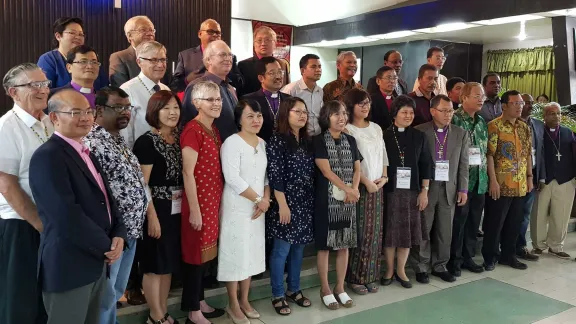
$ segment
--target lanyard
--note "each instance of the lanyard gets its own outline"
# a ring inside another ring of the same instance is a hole
[[[399,155],[401,162],[403,168],[405,165],[405,156],[404,152],[400,147],[399,142],[396,135],[395,131],[395,127],[393,126],[392,125],[392,129],[394,136],[394,138],[398,149]]]

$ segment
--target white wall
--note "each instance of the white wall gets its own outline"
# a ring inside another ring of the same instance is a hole
[[[338,49],[334,48],[321,48],[298,46],[292,46],[290,54],[290,63],[291,69],[290,77],[293,82],[301,78],[301,75],[299,67],[299,62],[302,57],[307,54],[317,54],[320,58],[322,69],[322,77],[317,83],[321,88],[327,83],[336,79],[337,72],[336,67],[336,58],[338,54]]]
[[[253,56],[253,39],[252,22],[247,20],[231,19],[231,42],[230,47],[232,51],[237,57],[238,61],[240,61]]]
[[[492,50],[511,49],[530,48],[546,46],[550,46],[553,45],[553,41],[552,37],[547,39],[543,39],[529,40],[519,41],[500,43],[488,44],[484,44],[483,49],[482,74],[483,77],[487,72],[487,51]]]

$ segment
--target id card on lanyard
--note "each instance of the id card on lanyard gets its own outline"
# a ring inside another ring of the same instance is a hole
[[[170,188],[172,195],[171,199],[172,203],[171,210],[171,215],[173,215],[181,213],[182,201],[182,189],[178,189],[181,187],[170,187]]]

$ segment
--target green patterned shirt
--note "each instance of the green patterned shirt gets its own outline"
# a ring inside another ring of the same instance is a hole
[[[470,139],[470,147],[477,147],[480,149],[482,165],[478,166],[469,166],[469,191],[472,191],[478,184],[478,194],[486,194],[488,187],[487,160],[486,158],[488,139],[488,131],[487,124],[483,118],[477,113],[475,114],[475,118],[473,118],[460,107],[455,113],[452,120],[452,124],[459,126],[468,132]]]

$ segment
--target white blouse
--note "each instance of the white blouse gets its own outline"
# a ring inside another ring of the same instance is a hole
[[[383,133],[380,126],[372,122],[370,122],[368,127],[363,128],[359,128],[349,123],[346,127],[350,135],[354,136],[356,140],[358,148],[363,158],[361,165],[362,172],[365,177],[372,181],[376,180],[382,177],[383,173],[383,167],[389,165],[388,158],[383,138]]]

